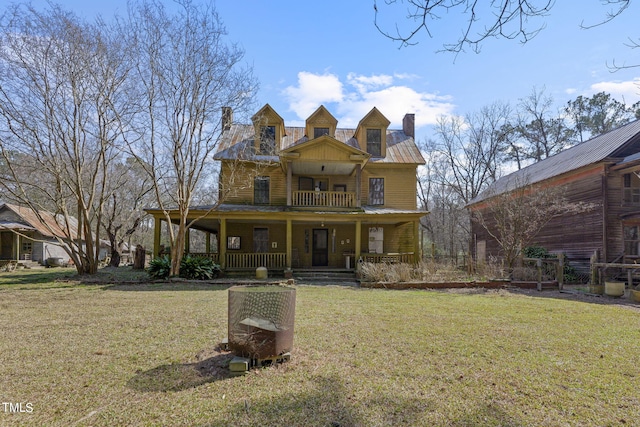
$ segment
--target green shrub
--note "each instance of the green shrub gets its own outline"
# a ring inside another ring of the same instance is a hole
[[[180,277],[192,280],[209,280],[217,277],[220,271],[219,265],[215,264],[210,258],[204,257],[194,257],[187,255],[181,260],[180,273]]]
[[[191,280],[209,280],[218,277],[221,268],[209,258],[203,257],[193,257],[186,254],[181,261],[179,277]],[[171,264],[169,256],[163,256],[150,261],[147,272],[152,279],[165,279],[169,277]]]
[[[146,270],[150,277],[154,279],[165,279],[169,277],[170,269],[170,259],[167,255],[162,257],[155,258],[150,261],[149,266]]]
[[[549,252],[546,248],[538,246],[531,246],[524,248],[523,255],[528,258],[539,258],[543,259],[547,258],[557,258],[558,256]],[[573,266],[569,265],[566,255],[562,254],[564,261],[564,265],[563,274],[565,283],[571,283],[577,281],[578,279],[577,271]]]

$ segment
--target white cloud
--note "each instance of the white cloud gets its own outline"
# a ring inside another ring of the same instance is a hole
[[[298,86],[288,86],[283,92],[289,103],[290,109],[296,113],[300,119],[305,119],[315,111],[320,105],[335,102],[341,102],[343,99],[343,86],[338,77],[332,74],[324,74],[320,75],[302,71],[298,73]]]
[[[396,80],[416,79],[416,75],[398,74],[392,76],[383,74],[367,76],[349,73],[346,78],[346,84],[343,84],[337,76],[332,74],[314,74],[301,71],[298,75],[298,85],[288,87],[283,91],[288,100],[290,109],[296,113],[299,118],[305,119],[323,103],[337,118],[341,127],[354,127],[375,106],[392,122],[391,126],[396,128],[401,127],[403,118],[406,113],[415,113],[416,128],[435,123],[439,116],[452,114],[455,107],[450,97],[426,92],[420,92],[406,85],[395,84]],[[325,105],[330,102],[334,105]]]
[[[634,104],[636,102],[640,101],[640,77],[637,77],[629,81],[619,81],[601,82],[591,85],[591,89],[593,93],[606,92],[612,95],[616,100],[623,101],[628,105]]]

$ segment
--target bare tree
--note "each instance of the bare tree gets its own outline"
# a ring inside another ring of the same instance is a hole
[[[480,224],[497,243],[501,249],[506,265],[511,271],[522,254],[523,249],[533,243],[535,238],[545,225],[558,216],[570,216],[593,209],[593,204],[582,202],[570,202],[565,198],[562,187],[552,187],[540,185],[528,185],[528,178],[513,180],[508,190],[492,195],[490,189],[484,202],[485,208],[475,210],[472,219]]]
[[[510,116],[510,108],[507,104],[496,103],[483,108],[477,113],[470,114],[464,119],[457,117],[441,117],[436,124],[436,139],[429,144],[429,150],[435,153],[438,160],[447,166],[439,168],[440,175],[439,180],[456,192],[464,204],[468,203],[490,184],[496,180],[501,174],[499,158],[502,141],[500,132]]]
[[[35,212],[43,226],[56,236],[73,261],[79,273],[96,273],[104,202],[109,198],[107,187],[109,165],[119,156],[117,142],[125,115],[118,109],[129,69],[121,55],[124,49],[119,38],[107,31],[104,22],[88,24],[56,5],[41,13],[29,5],[12,5],[0,20],[0,154],[5,162],[0,183],[5,199],[27,206]],[[63,229],[62,235],[53,227]]]
[[[516,161],[520,170],[523,161],[530,161],[537,162],[561,151],[573,145],[573,139],[575,132],[567,125],[563,116],[551,110],[554,103],[552,98],[544,94],[544,88],[540,90],[533,88],[530,95],[520,100],[517,109],[517,116],[514,123],[503,127],[505,145],[504,149],[508,154],[508,158]]]
[[[442,50],[457,53],[464,51],[467,47],[478,53],[483,41],[494,38],[516,39],[524,44],[545,28],[544,19],[549,15],[555,3],[553,0],[501,0],[491,1],[469,0],[374,0],[373,4],[375,13],[374,24],[383,35],[405,46],[417,44],[416,40],[423,32],[433,39],[441,30],[443,21],[447,27],[456,26],[461,30],[458,40],[442,43]],[[628,7],[630,0],[606,0],[601,3],[612,6],[600,22],[590,25],[583,24],[584,29],[611,21]],[[387,15],[392,15],[402,8],[401,4],[405,6],[402,15],[397,18],[386,19]],[[388,27],[394,27],[390,32]]]
[[[125,242],[129,243],[129,250],[131,250],[130,239],[138,229],[142,223],[145,213],[143,209],[154,200],[152,192],[153,186],[148,175],[133,158],[128,158],[123,162],[114,162],[108,172],[109,197],[104,204],[104,220],[103,227],[109,241],[111,253],[109,266],[116,267],[120,265],[122,249]]]
[[[130,145],[131,151],[152,179],[156,200],[168,223],[172,222],[169,211],[174,208],[179,214],[176,227],[169,227],[171,251],[171,275],[179,274],[180,262],[183,256],[186,230],[190,226],[189,217],[190,208],[203,178],[211,167],[211,157],[218,146],[221,130],[221,107],[232,107],[235,112],[245,111],[249,108],[256,85],[250,69],[240,67],[244,52],[236,46],[225,42],[225,29],[212,5],[196,6],[189,0],[181,0],[177,2],[178,12],[170,14],[161,3],[155,1],[136,3],[130,10],[128,19],[121,27],[129,29],[130,39],[134,45],[136,68],[135,78],[139,84],[139,124],[140,138]]]
[[[448,21],[458,19],[461,35],[456,41],[442,43],[443,50],[458,53],[469,47],[474,51],[478,52],[483,41],[489,38],[519,39],[524,44],[544,28],[544,22],[530,27],[530,21],[546,17],[552,9],[554,0],[535,1],[505,0],[485,2],[476,0],[383,0],[386,7],[385,13],[392,13],[392,8],[399,8],[401,4],[406,4],[405,20],[408,24],[396,23],[393,31],[386,30],[381,22],[380,16],[383,12],[382,2],[374,1],[375,18],[374,22],[377,29],[385,36],[406,46],[416,44],[416,37],[423,32],[432,38],[438,29],[438,23],[446,14]]]

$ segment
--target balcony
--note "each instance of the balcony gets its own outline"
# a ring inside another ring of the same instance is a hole
[[[357,202],[356,193],[340,191],[294,191],[292,195],[293,196],[292,205],[298,207],[320,207],[343,208],[352,208],[357,207]]]

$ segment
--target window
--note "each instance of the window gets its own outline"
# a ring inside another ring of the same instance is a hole
[[[634,174],[623,174],[623,205],[628,206],[640,206],[640,179]]]
[[[640,255],[639,247],[640,245],[640,235],[638,226],[624,226],[623,229],[624,237],[625,255],[630,256],[635,256]]]
[[[240,250],[241,248],[241,237],[239,236],[228,236],[227,239],[227,249],[232,250]]]
[[[254,204],[269,204],[270,200],[270,177],[256,177],[254,180]]]
[[[384,178],[369,178],[369,205],[384,205]]]
[[[367,145],[367,152],[374,156],[381,156],[382,151],[381,150],[381,129],[367,129],[366,133]]]
[[[275,126],[262,126],[260,129],[260,147],[259,149],[261,154],[271,154],[275,153]]]
[[[269,241],[269,237],[268,228],[254,228],[254,252],[259,253],[264,253],[268,252]]]
[[[314,139],[320,137],[324,135],[328,135],[329,133],[329,128],[323,127],[315,127],[314,130]]]

